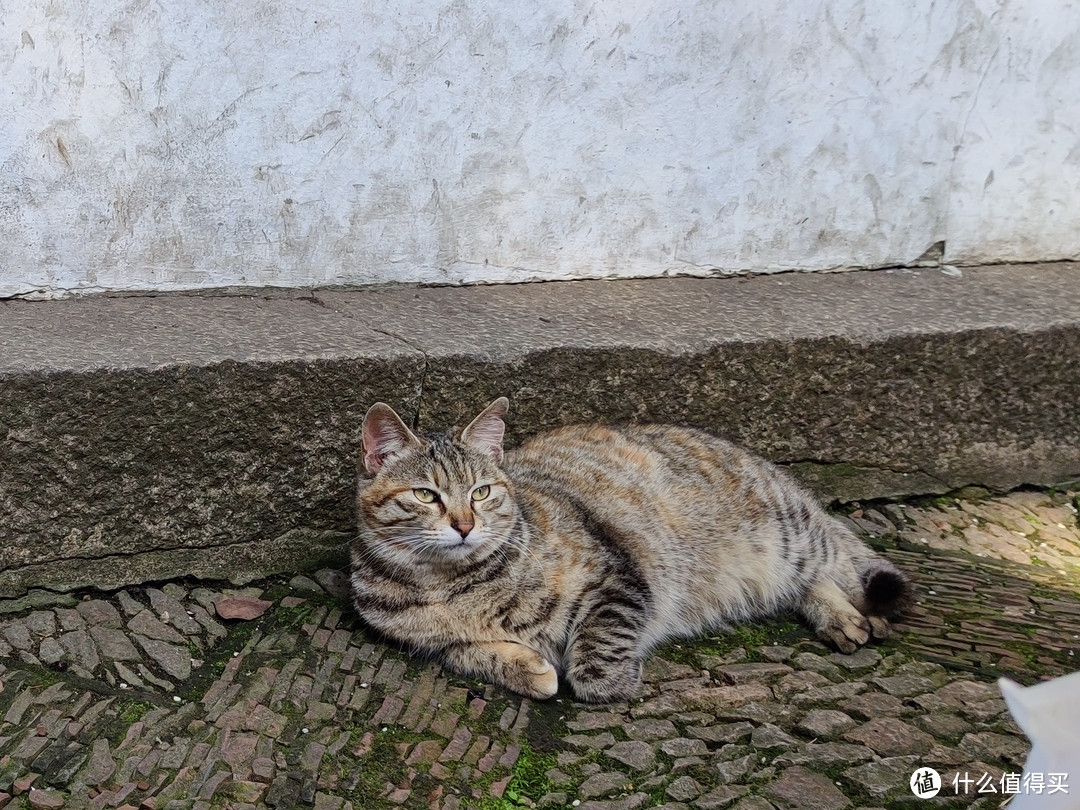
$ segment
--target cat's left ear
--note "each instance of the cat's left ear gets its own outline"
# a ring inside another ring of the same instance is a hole
[[[460,438],[463,443],[489,456],[497,463],[502,463],[503,453],[502,445],[505,429],[503,418],[508,412],[509,405],[508,398],[500,397],[494,401],[462,431]]]

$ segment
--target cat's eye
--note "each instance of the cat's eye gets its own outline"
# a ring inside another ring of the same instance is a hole
[[[487,498],[490,493],[490,485],[482,485],[473,490],[471,497],[473,501],[481,501]]]
[[[413,493],[415,498],[422,503],[428,504],[433,503],[437,500],[437,495],[433,490],[424,488],[414,488]]]

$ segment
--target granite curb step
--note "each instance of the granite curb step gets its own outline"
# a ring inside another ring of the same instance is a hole
[[[364,412],[375,400],[388,402],[421,431],[464,424],[497,395],[511,398],[507,440],[512,445],[539,431],[574,422],[668,421],[706,428],[788,467],[830,502],[941,493],[973,483],[1004,491],[1025,484],[1050,486],[1080,475],[1080,288],[1078,263],[965,268],[960,278],[934,270],[878,271],[716,279],[675,278],[450,288],[389,287],[354,291],[247,291],[242,295],[102,297],[50,302],[4,302],[0,328],[0,515],[0,597],[18,597],[35,588],[110,590],[191,576],[245,581],[340,564],[341,535],[351,530],[359,433]]]

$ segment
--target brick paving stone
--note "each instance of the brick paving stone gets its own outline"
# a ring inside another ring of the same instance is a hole
[[[176,597],[156,588],[147,588],[146,593],[150,600],[152,608],[162,620],[171,624],[184,635],[197,635],[202,627],[191,617],[187,614],[187,610]]]
[[[440,762],[453,762],[460,761],[468,749],[470,743],[472,738],[472,732],[466,728],[460,728],[454,732],[453,737],[450,742],[445,748],[439,758]]]
[[[31,788],[40,776],[40,774],[34,773],[30,773],[23,777],[16,779],[13,784],[14,790],[17,795],[24,793],[32,789]]]
[[[703,740],[692,738],[677,737],[660,743],[659,748],[663,753],[673,757],[683,757],[707,754],[709,750]]]
[[[888,694],[876,692],[867,692],[847,699],[840,704],[840,708],[857,718],[867,720],[882,716],[898,716],[912,711],[900,699]]]
[[[969,680],[958,680],[941,687],[934,695],[948,705],[959,707],[980,704],[986,701],[1000,698],[1000,694],[993,685],[981,682]]]
[[[688,736],[716,743],[716,742],[731,743],[748,738],[754,730],[753,723],[744,722],[728,723],[718,725],[687,728],[686,732]]]
[[[859,682],[844,682],[827,686],[817,687],[793,696],[790,703],[795,706],[806,706],[849,699],[866,690],[867,684]]]
[[[826,777],[800,766],[793,766],[782,772],[780,777],[764,786],[763,793],[783,810],[840,810],[851,805],[850,800]]]
[[[882,655],[875,650],[864,647],[850,654],[832,653],[827,658],[828,662],[835,664],[843,669],[856,670],[874,667],[882,660]]]
[[[643,670],[643,677],[646,681],[651,683],[677,680],[695,677],[701,674],[699,669],[685,664],[673,662],[659,657],[654,657],[645,662]]]
[[[666,796],[677,801],[688,801],[697,797],[702,793],[702,788],[701,784],[687,774],[676,779],[669,784],[664,792]]]
[[[714,716],[706,712],[698,711],[686,711],[677,713],[670,715],[673,721],[686,726],[703,725],[713,722]]]
[[[64,798],[62,794],[57,791],[49,789],[40,790],[34,789],[29,792],[27,799],[30,807],[43,810],[55,810],[64,806]]]
[[[722,686],[688,690],[679,696],[682,700],[685,706],[715,713],[717,709],[751,702],[772,700],[773,696],[771,689],[766,685],[758,683],[748,683],[734,686]]]
[[[259,782],[241,781],[226,781],[222,784],[219,792],[221,796],[239,803],[257,804],[267,790],[267,785]]]
[[[189,649],[185,646],[180,646],[150,638],[146,638],[140,635],[136,635],[135,640],[151,660],[158,664],[167,674],[179,681],[187,680],[191,673],[191,655]]]
[[[687,710],[687,705],[680,694],[666,694],[659,697],[638,704],[631,708],[630,713],[634,718],[663,716]]]
[[[1029,747],[1024,740],[1012,735],[1005,735],[992,732],[974,732],[965,734],[956,747],[968,756],[983,760],[998,760],[1020,765],[1024,762]]]
[[[757,653],[762,657],[773,663],[779,663],[787,661],[795,652],[794,648],[777,644],[772,645],[765,645],[757,647]]]
[[[685,691],[692,688],[697,688],[707,686],[711,683],[711,678],[707,675],[699,675],[698,677],[678,680],[661,682],[658,687],[661,693]]]
[[[127,590],[121,590],[115,594],[117,600],[123,613],[131,618],[140,612],[145,609],[143,605],[137,601],[129,594]]]
[[[174,629],[164,624],[148,609],[142,609],[127,622],[127,628],[135,635],[175,644],[186,644],[184,637]]]
[[[871,680],[873,684],[890,695],[897,697],[908,697],[925,693],[933,690],[936,686],[931,679],[925,677],[908,675],[875,678]]]
[[[23,623],[17,621],[13,621],[0,628],[0,633],[14,649],[24,651],[31,650],[35,646],[29,630]]]
[[[637,808],[643,807],[650,797],[646,794],[642,793],[635,793],[635,794],[617,800],[599,801],[587,801],[582,803],[578,806],[578,810],[637,810]]]
[[[724,784],[728,784],[740,782],[753,770],[758,763],[758,755],[753,752],[717,763],[714,770],[717,782]]]
[[[796,671],[780,679],[772,688],[779,698],[787,698],[796,693],[805,692],[813,688],[830,685],[831,681],[820,673],[807,671]]]
[[[112,661],[140,661],[140,655],[128,637],[122,630],[106,625],[95,625],[91,624],[88,631],[95,644],[103,657]],[[67,638],[66,636],[61,638],[61,644]]]
[[[122,620],[120,614],[112,604],[99,598],[78,603],[75,608],[79,615],[89,627],[120,628]]]
[[[895,756],[907,754],[926,753],[934,745],[934,737],[896,718],[888,717],[876,718],[857,728],[847,732],[843,735],[846,740],[866,745],[882,756]]]
[[[413,750],[405,762],[410,765],[420,765],[424,764],[429,765],[439,760],[445,746],[444,742],[440,740],[426,740],[418,743]]]
[[[22,721],[23,717],[26,712],[34,702],[36,696],[34,692],[31,688],[27,688],[18,694],[14,701],[11,702],[3,718],[4,722],[9,724],[16,725]]]
[[[782,717],[791,713],[790,707],[777,703],[757,703],[751,702],[734,707],[718,708],[714,710],[714,715],[717,721],[723,722],[742,721],[750,721],[757,724],[771,722],[776,722]]]
[[[765,723],[754,730],[751,736],[751,745],[760,750],[780,748],[794,748],[799,742],[777,726],[769,723]]]
[[[890,757],[870,762],[845,770],[841,775],[843,780],[870,794],[876,800],[891,795],[910,795],[909,780],[915,768],[921,764],[921,757],[917,756]]]
[[[652,741],[672,738],[678,735],[677,729],[671,721],[666,719],[657,720],[649,719],[645,719],[623,724],[622,729],[626,736],[632,740]]]
[[[615,744],[616,740],[610,732],[593,735],[587,735],[583,734],[573,735],[563,738],[563,742],[573,747],[586,750],[596,750],[603,749]]]
[[[56,631],[56,615],[51,611],[36,610],[23,618],[22,623],[34,637],[41,638],[54,635]]]
[[[953,714],[937,712],[932,715],[926,715],[916,716],[911,719],[912,724],[929,733],[936,735],[939,740],[959,739],[965,734],[971,731],[973,727],[971,723]],[[1014,738],[1023,738],[1022,733],[1014,729]]]
[[[775,806],[763,797],[759,796],[751,796],[744,799],[733,806],[733,810],[775,810]]]
[[[12,754],[13,758],[24,762],[28,762],[40,752],[48,743],[48,739],[31,731],[21,742]]]
[[[656,754],[652,746],[646,742],[635,740],[617,742],[604,750],[604,756],[622,763],[633,770],[641,772],[651,771],[656,766]]]
[[[57,617],[60,627],[65,632],[75,631],[85,629],[86,624],[82,617],[77,610],[69,608],[58,608],[53,611]]]
[[[255,781],[259,781],[265,783],[271,781],[275,772],[275,767],[273,759],[269,757],[255,757],[251,763],[251,773]]]
[[[693,800],[693,806],[699,810],[721,810],[730,806],[747,792],[748,788],[743,786],[720,785]]]
[[[480,735],[472,744],[464,756],[461,761],[466,764],[473,765],[477,765],[482,757],[488,753],[491,743],[491,738],[485,735]],[[439,747],[441,754],[441,743],[436,743]],[[501,765],[501,756],[498,761]]]
[[[224,626],[211,617],[210,613],[205,609],[199,605],[191,605],[189,611],[192,617],[201,628],[208,634],[217,640],[225,637],[227,632]]]
[[[105,784],[115,771],[116,766],[111,754],[108,740],[100,738],[92,743],[91,755],[83,777],[88,784],[95,785]]]
[[[833,709],[814,709],[807,713],[805,717],[796,725],[796,730],[813,737],[832,737],[857,725],[857,721],[847,714]]]
[[[793,672],[792,667],[782,663],[745,663],[724,665],[712,669],[713,674],[730,684],[739,684],[772,679]]]
[[[583,799],[588,799],[602,797],[610,797],[628,791],[632,786],[631,780],[624,774],[620,772],[609,771],[601,772],[587,778],[578,788],[577,794]]]
[[[877,758],[875,752],[867,746],[836,742],[810,743],[800,747],[797,751],[780,755],[773,761],[776,766],[797,765],[808,765],[816,767],[830,767],[842,764],[856,764]]]
[[[824,657],[811,652],[800,652],[791,659],[791,663],[801,670],[815,672],[834,682],[842,679],[843,675],[839,667]]]

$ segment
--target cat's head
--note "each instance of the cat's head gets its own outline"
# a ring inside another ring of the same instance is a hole
[[[509,480],[500,467],[508,399],[500,397],[460,432],[428,438],[415,435],[388,405],[378,402],[369,409],[363,423],[363,467],[372,478],[361,483],[358,501],[359,521],[367,543],[378,543],[383,554],[397,557],[403,562],[422,560],[434,564],[466,563],[491,554],[506,540],[518,512]]]

